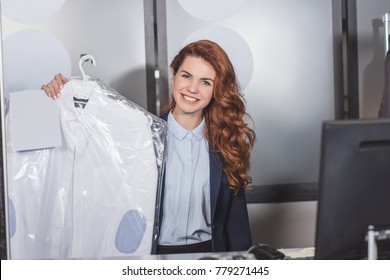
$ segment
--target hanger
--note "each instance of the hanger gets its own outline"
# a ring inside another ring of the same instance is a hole
[[[83,109],[86,105],[93,90],[96,85],[95,81],[89,81],[90,77],[86,74],[83,68],[83,64],[87,61],[91,61],[92,65],[96,66],[96,62],[94,57],[92,55],[84,54],[85,55],[81,55],[79,62],[79,68],[82,75],[82,82],[73,87],[74,93],[73,92],[74,96],[73,98],[75,107],[78,108]]]
[[[95,59],[92,55],[84,54],[86,55],[82,55],[79,61],[79,68],[82,75],[83,81],[84,83],[88,80],[88,76],[85,72],[83,68],[83,66],[84,62],[89,61],[91,61],[92,65],[96,67],[96,63]]]

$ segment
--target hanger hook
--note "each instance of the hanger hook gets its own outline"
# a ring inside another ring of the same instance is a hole
[[[79,64],[80,71],[82,75],[83,81],[84,82],[86,82],[88,77],[85,72],[83,68],[83,66],[84,62],[89,61],[87,60],[91,61],[92,65],[96,66],[96,62],[94,57],[91,55],[85,54],[80,57]]]

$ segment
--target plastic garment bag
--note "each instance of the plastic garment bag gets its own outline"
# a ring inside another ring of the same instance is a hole
[[[72,259],[121,258],[151,254],[156,242],[158,223],[159,204],[166,130],[166,122],[128,100],[115,91],[107,88],[99,81],[84,81],[79,78],[71,78],[61,91],[61,98],[56,101],[59,111],[63,145],[55,148],[18,152],[12,152],[12,134],[8,144],[8,188],[10,212],[11,259]],[[76,96],[84,99],[82,106],[77,100]]]

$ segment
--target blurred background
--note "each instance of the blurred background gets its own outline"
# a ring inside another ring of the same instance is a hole
[[[323,120],[351,118],[376,118],[383,91],[384,79],[385,36],[383,14],[390,12],[390,1],[386,0],[199,0],[110,0],[1,0],[2,98],[6,100],[10,92],[39,88],[60,72],[69,77],[80,75],[78,65],[80,54],[94,55],[98,66],[94,67],[86,63],[84,68],[88,74],[97,78],[129,99],[158,116],[169,100],[169,63],[180,48],[191,41],[209,39],[217,42],[225,49],[233,63],[247,102],[247,110],[253,119],[253,127],[257,134],[257,142],[251,159],[252,187],[246,191],[254,243],[267,243],[278,248],[293,248],[314,246],[321,130]],[[1,250],[4,257],[6,245],[4,193],[8,185],[2,180],[1,189],[2,193]]]

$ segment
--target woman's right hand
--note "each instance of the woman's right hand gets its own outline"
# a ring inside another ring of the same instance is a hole
[[[60,73],[56,75],[55,75],[54,79],[49,82],[49,83],[42,85],[41,89],[45,92],[48,97],[50,97],[55,100],[59,98],[60,96],[60,91],[65,83],[68,82],[68,79]]]

